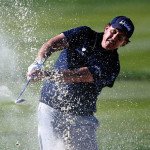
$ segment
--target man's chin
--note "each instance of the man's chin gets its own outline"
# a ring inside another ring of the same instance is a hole
[[[106,42],[102,44],[102,47],[107,50],[112,50],[116,49],[115,45],[112,43],[108,41],[106,41]]]
[[[107,46],[106,44],[103,48],[107,50],[114,50],[114,49],[109,43]]]

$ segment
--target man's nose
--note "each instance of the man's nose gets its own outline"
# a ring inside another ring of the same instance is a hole
[[[114,34],[112,37],[113,40],[117,40],[118,38],[118,34]]]

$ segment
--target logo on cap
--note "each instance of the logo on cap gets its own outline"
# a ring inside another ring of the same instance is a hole
[[[125,20],[122,20],[118,23],[122,25],[126,28],[127,28],[128,31],[132,30],[131,29],[129,25],[127,24]]]

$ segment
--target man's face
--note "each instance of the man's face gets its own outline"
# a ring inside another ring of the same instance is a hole
[[[104,49],[109,50],[113,50],[118,48],[126,43],[126,37],[125,33],[119,30],[114,28],[111,26],[106,26],[105,28],[103,37],[102,42],[101,44]]]

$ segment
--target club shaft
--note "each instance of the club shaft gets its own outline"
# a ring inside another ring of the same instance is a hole
[[[20,98],[26,89],[31,80],[30,78],[29,80],[27,80],[25,85],[23,87],[16,101]]]

